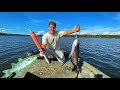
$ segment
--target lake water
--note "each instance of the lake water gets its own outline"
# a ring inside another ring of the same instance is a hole
[[[80,42],[80,52],[79,57],[83,60],[89,63],[97,68],[106,74],[113,78],[120,78],[120,39],[108,38],[79,38]],[[1,71],[3,67],[7,62],[11,63],[15,61],[19,58],[21,57],[25,57],[26,52],[29,52],[37,50],[37,48],[34,43],[30,36],[0,36],[0,69]],[[71,49],[72,43],[75,38],[73,37],[63,37],[62,39],[61,37],[60,43],[61,49],[67,51],[69,53]],[[41,41],[42,39],[40,35],[38,38],[41,43]]]

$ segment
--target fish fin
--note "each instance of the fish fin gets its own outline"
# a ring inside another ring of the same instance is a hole
[[[30,68],[30,65],[29,65],[25,67],[28,68],[26,69]]]
[[[74,52],[75,48],[73,45],[70,53],[69,56],[69,58],[71,58]]]
[[[24,59],[21,58],[19,58],[18,61],[20,62]]]
[[[72,54],[71,56],[71,52],[69,55],[69,58],[71,58]]]
[[[20,70],[19,70],[14,73],[19,74],[20,74]]]
[[[69,58],[71,58],[74,52],[73,50],[72,50],[69,55]]]
[[[13,68],[17,65],[15,63],[11,63],[12,68]]]
[[[73,69],[72,70],[72,71],[77,72],[77,66],[74,65]]]
[[[10,69],[7,70],[5,70],[1,72],[5,73],[5,77],[8,78],[12,73],[11,74]]]
[[[72,54],[72,50],[69,55],[69,58],[71,58]]]

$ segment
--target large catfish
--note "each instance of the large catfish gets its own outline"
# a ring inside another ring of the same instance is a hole
[[[78,38],[73,41],[73,42],[71,51],[69,55],[69,58],[71,58],[71,61],[74,67],[73,67],[72,71],[78,71],[78,65],[79,51],[79,42]]]

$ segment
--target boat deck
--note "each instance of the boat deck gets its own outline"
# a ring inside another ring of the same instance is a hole
[[[73,66],[69,60],[63,65],[63,64],[57,61],[51,61],[50,65],[49,63],[48,65],[45,60],[39,59],[37,59],[37,60],[33,62],[30,66],[30,68],[25,68],[20,71],[20,74],[14,76],[13,78],[25,78],[30,77],[30,78],[34,77],[41,78],[111,78],[105,74],[91,65],[86,62],[84,62],[80,61],[79,66],[80,68],[81,66],[81,72],[77,73],[72,71]],[[2,76],[2,78],[5,78],[5,76]]]

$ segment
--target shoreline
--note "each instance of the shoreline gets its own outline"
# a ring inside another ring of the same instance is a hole
[[[120,38],[120,35],[78,35],[79,38]],[[13,34],[0,34],[0,36],[31,36],[29,35],[25,35]],[[75,35],[64,35],[66,36],[62,36],[65,37],[75,37]],[[42,37],[44,35],[37,35],[39,38],[39,36]]]

